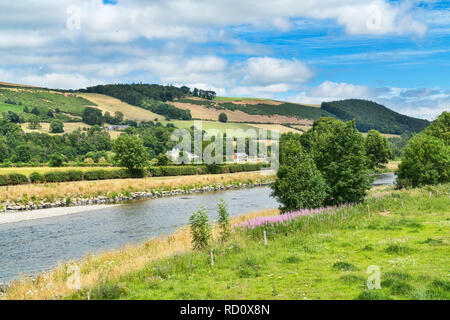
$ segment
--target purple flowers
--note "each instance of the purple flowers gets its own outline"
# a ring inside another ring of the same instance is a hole
[[[245,229],[254,229],[261,226],[272,227],[279,224],[286,224],[301,217],[308,216],[312,216],[329,212],[336,212],[337,207],[324,207],[326,208],[308,209],[301,209],[293,212],[272,216],[257,217],[257,218],[250,220],[234,226],[235,227],[239,227]],[[345,205],[339,208],[348,208],[348,205]]]

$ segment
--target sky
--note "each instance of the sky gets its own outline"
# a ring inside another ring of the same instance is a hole
[[[0,6],[0,81],[64,89],[77,89],[99,84],[116,83],[156,83],[215,90],[219,96],[244,97],[258,97],[312,104],[350,98],[357,98],[375,101],[403,114],[432,120],[442,112],[450,109],[450,1],[329,0],[280,0],[276,1],[214,0],[24,0],[20,1],[1,1]]]

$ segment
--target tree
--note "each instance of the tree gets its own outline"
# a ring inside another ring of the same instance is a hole
[[[210,242],[212,236],[211,227],[209,223],[206,209],[204,207],[200,207],[198,211],[192,213],[189,220],[192,239],[192,243],[194,250],[201,250],[207,248]]]
[[[82,117],[82,121],[90,125],[102,125],[104,121],[103,118],[102,111],[99,109],[91,107],[87,107],[83,110]]]
[[[124,118],[124,114],[122,112],[118,111],[117,110],[114,114],[114,119],[116,123],[117,124],[121,124],[123,122]]]
[[[393,156],[391,147],[389,142],[386,137],[382,136],[379,131],[375,130],[370,130],[365,140],[365,144],[366,154],[370,160],[370,167],[373,168],[380,165],[380,164],[387,163],[389,159]]]
[[[55,153],[50,156],[49,166],[52,167],[62,167],[64,163],[64,156],[58,153]]]
[[[345,203],[359,202],[363,200],[367,192],[371,187],[371,179],[368,168],[369,161],[365,153],[364,140],[363,136],[356,130],[355,121],[343,122],[339,120],[325,120],[319,121],[320,123],[315,124],[307,133],[305,137],[302,136],[302,141],[306,138],[307,149],[314,160],[315,164],[325,180],[328,187],[328,193],[324,203],[327,205],[333,205]]]
[[[141,138],[134,135],[122,134],[113,142],[114,160],[118,162],[122,166],[126,167],[130,170],[140,170],[144,168],[147,162],[146,151]]]
[[[50,126],[50,132],[53,133],[63,133],[64,131],[64,124],[61,120],[57,119],[55,119],[51,121]]]
[[[450,181],[450,113],[445,111],[435,120],[421,133],[413,137],[408,143],[405,148],[397,174],[397,187],[414,187],[431,184],[446,183]]]
[[[23,145],[19,145],[16,149],[15,159],[13,159],[17,162],[28,162],[31,160],[32,156],[31,149],[29,145],[27,144],[21,144]]]
[[[168,155],[166,155],[162,153],[160,153],[157,157],[159,167],[160,166],[164,166],[168,164],[170,160],[167,156]]]
[[[33,130],[42,128],[42,127],[39,121],[39,118],[35,116],[31,117],[28,127],[28,128]]]
[[[288,139],[285,143],[281,151],[280,158],[280,166],[278,170],[276,180],[271,184],[272,194],[282,205],[280,209],[282,213],[293,211],[302,208],[316,208],[322,206],[327,195],[327,185],[320,172],[317,168],[311,156],[306,153],[298,140],[292,139]]]
[[[31,113],[37,116],[41,115],[40,114],[40,113],[37,107],[34,107],[31,111]]]
[[[231,233],[230,215],[229,215],[225,201],[222,198],[218,204],[218,217],[219,215],[218,222],[217,220],[219,226],[220,232],[220,238],[223,242],[227,241]]]
[[[226,114],[222,112],[219,116],[218,119],[220,122],[225,123],[228,121],[228,118]]]
[[[435,120],[426,128],[425,127],[424,133],[428,135],[433,136],[437,138],[442,139],[446,145],[450,145],[450,112],[445,111]]]
[[[424,185],[430,185],[449,182],[450,178],[450,146],[445,144],[444,140],[425,134],[419,134],[412,138],[408,143],[405,149],[397,174],[397,187],[416,187]]]

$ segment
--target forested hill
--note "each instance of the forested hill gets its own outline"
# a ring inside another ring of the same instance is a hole
[[[141,101],[146,98],[163,101],[171,101],[176,98],[184,97],[187,93],[181,88],[170,86],[166,86],[154,84],[111,84],[109,85],[99,85],[79,90],[81,92],[105,94],[119,99],[133,105],[140,105]]]
[[[345,121],[349,120],[356,119],[356,123],[357,129],[363,132],[367,132],[371,129],[375,129],[381,132],[386,133],[400,134],[406,131],[415,132],[419,132],[429,125],[429,121],[415,118],[400,114],[382,105],[371,101],[356,99],[327,102],[323,102],[321,106],[322,109],[332,114],[338,118]]]
[[[172,101],[177,98],[181,98],[188,94],[190,89],[186,87],[182,87],[166,86],[154,84],[111,84],[109,85],[99,85],[79,90],[81,92],[103,94],[122,100],[122,101],[132,105],[141,107],[171,119],[189,120],[192,118],[189,110],[185,110],[179,109],[163,102]]]

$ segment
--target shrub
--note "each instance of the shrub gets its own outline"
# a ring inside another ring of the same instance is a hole
[[[0,175],[0,186],[5,186],[9,184],[8,177],[5,175]]]
[[[44,174],[44,178],[45,182],[51,183],[58,182],[62,182],[69,181],[69,176],[68,172],[62,171],[55,171],[51,172],[48,172]]]
[[[32,172],[29,177],[30,181],[33,183],[41,183],[45,181],[43,175],[37,172]]]
[[[225,123],[228,121],[228,118],[226,114],[224,113],[220,113],[219,117],[218,118],[218,119],[220,122]]]
[[[28,178],[25,175],[16,173],[12,173],[8,175],[9,184],[14,185],[25,184],[29,182]]]
[[[197,212],[193,212],[189,220],[192,239],[192,243],[194,250],[200,250],[204,249],[208,246],[212,236],[211,230],[211,226],[208,221],[207,211],[204,207],[200,207],[200,208]]]
[[[69,181],[79,181],[83,180],[83,172],[78,170],[69,170],[68,173]]]
[[[108,177],[107,171],[105,170],[95,170],[91,171],[86,171],[84,174],[84,179],[87,180],[98,180],[107,179]]]
[[[229,238],[231,231],[230,217],[227,209],[226,204],[222,198],[218,204],[218,216],[219,214],[218,222],[220,230],[220,237],[223,242],[225,242]]]

